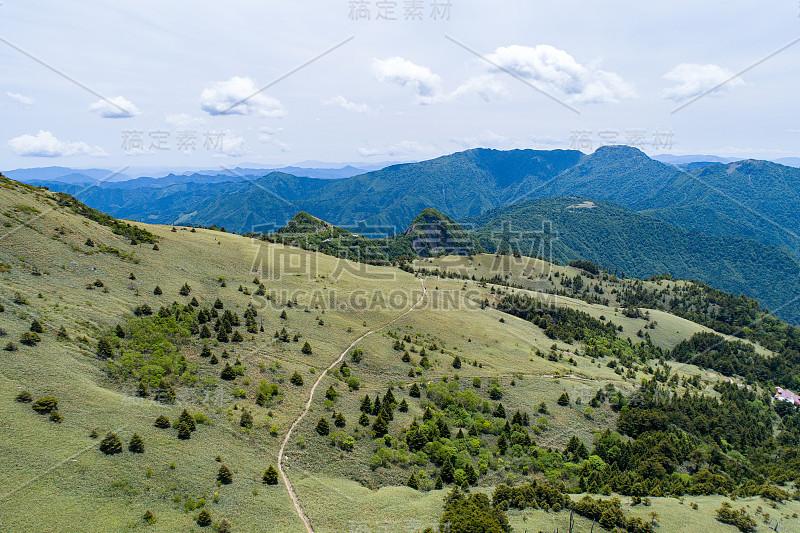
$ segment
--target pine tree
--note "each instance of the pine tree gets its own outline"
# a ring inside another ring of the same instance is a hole
[[[561,406],[568,406],[570,403],[570,399],[567,393],[563,392],[561,396],[560,395],[557,401],[557,404]]]
[[[338,393],[332,384],[326,392],[326,398],[331,401],[335,401],[338,397]]]
[[[371,401],[369,395],[365,395],[363,399],[362,398],[361,406],[360,408],[362,412],[367,413],[371,413],[372,411],[372,406]]]
[[[191,438],[191,430],[189,426],[184,422],[180,422],[177,427],[178,431],[178,439],[183,440],[187,440]]]
[[[362,413],[359,419],[359,424],[362,426],[366,427],[370,425],[370,421],[369,417],[366,413]]]
[[[520,411],[516,411],[512,419],[512,424],[522,426],[522,421],[523,423],[522,417]]]
[[[231,484],[233,479],[232,473],[230,469],[224,464],[220,466],[217,475],[217,479],[220,483],[225,484]]]
[[[335,426],[339,428],[342,428],[346,426],[346,420],[344,416],[344,415],[340,412],[336,414],[334,422]]]
[[[211,333],[207,325],[205,324],[204,323],[200,331],[200,338],[205,339],[207,339],[211,337]]]
[[[312,349],[309,343],[309,342],[306,341],[303,346],[301,350],[302,353],[306,355],[311,355],[312,353]]]
[[[502,403],[499,403],[496,408],[494,412],[494,417],[506,419],[506,413]]]
[[[154,289],[153,294],[156,295],[162,295],[163,293],[162,289],[157,285]]]
[[[231,338],[231,342],[237,343],[242,342],[244,339],[241,333],[237,330],[235,330]]]
[[[498,448],[501,455],[505,455],[507,450],[508,445],[507,442],[505,434],[503,432],[498,440]]]
[[[184,284],[179,291],[179,294],[183,296],[188,296],[191,290],[190,285],[189,287],[188,283],[184,283]]]
[[[184,423],[189,427],[190,431],[196,431],[196,424],[194,419],[190,413],[185,409],[184,409],[180,415],[178,420],[180,423]]]
[[[214,303],[213,306],[214,309],[223,309],[224,307],[223,302],[218,298],[217,298]]]
[[[408,351],[405,351],[401,359],[403,363],[409,363],[411,360],[410,355]]]
[[[161,429],[166,429],[170,427],[170,422],[168,418],[164,415],[162,414],[157,417],[155,421],[154,426]]]
[[[441,477],[443,482],[448,483],[452,483],[454,480],[454,474],[455,470],[453,462],[452,457],[448,456],[443,465],[441,471]]]
[[[213,519],[211,515],[208,510],[204,509],[198,514],[196,522],[200,527],[206,527],[212,524]]]
[[[443,481],[441,476],[438,476],[435,482],[434,489],[437,490],[441,490],[443,487]]]
[[[233,369],[228,362],[222,370],[220,377],[224,380],[229,381],[235,380],[236,376],[234,369]]]
[[[278,473],[276,469],[271,465],[265,470],[262,479],[262,483],[266,485],[278,485]]]
[[[467,480],[470,485],[474,485],[478,479],[478,474],[471,462],[472,461],[467,461],[465,468],[465,472],[467,476]]]
[[[101,441],[99,449],[106,455],[111,455],[121,453],[123,450],[122,443],[118,435],[110,431],[102,441]]]
[[[420,396],[420,391],[419,386],[415,382],[409,389],[409,395],[410,397],[419,398]]]
[[[128,448],[130,452],[135,453],[144,453],[144,442],[142,438],[136,433],[134,433],[129,443]]]
[[[36,319],[34,319],[31,323],[29,330],[32,332],[37,333],[44,333],[44,329],[40,322]]]
[[[407,483],[407,486],[416,490],[419,490],[419,483],[417,477],[414,473],[412,473]]]
[[[304,383],[303,379],[299,372],[295,371],[291,377],[290,380],[291,383],[297,386],[302,386]]]
[[[328,435],[330,430],[329,424],[325,418],[320,418],[316,426],[316,430],[319,435],[323,436]]]
[[[114,349],[110,342],[107,338],[101,338],[97,346],[97,354],[100,358],[104,359],[108,359],[114,356]]]
[[[388,431],[388,425],[386,421],[381,414],[376,419],[372,426],[372,430],[375,437],[381,437],[385,435]]]
[[[224,327],[220,327],[219,332],[217,336],[217,340],[222,343],[226,343],[229,342],[229,338],[227,334],[226,330]]]
[[[243,408],[240,420],[240,426],[246,428],[253,428],[253,418],[249,411]]]
[[[407,402],[405,398],[401,401],[401,402],[398,407],[398,410],[403,413],[408,412],[409,407]]]
[[[280,316],[280,319],[285,320],[287,320],[288,317],[287,316],[286,310],[283,310]]]
[[[212,354],[211,350],[207,344],[204,344],[200,354],[201,357],[210,357]]]
[[[452,367],[456,369],[460,369],[462,364],[461,360],[459,356],[456,356],[453,361],[452,363]]]

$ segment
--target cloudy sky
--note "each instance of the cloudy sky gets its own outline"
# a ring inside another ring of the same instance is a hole
[[[279,166],[308,160],[370,162],[423,159],[476,146],[499,148],[577,148],[589,152],[604,143],[634,144],[649,153],[697,154],[768,158],[800,156],[800,42],[785,47],[800,37],[800,6],[796,0],[701,2],[474,0],[332,0],[220,2],[192,1],[154,2],[3,0],[0,6],[0,168],[60,165],[75,167],[231,167],[247,163]]]

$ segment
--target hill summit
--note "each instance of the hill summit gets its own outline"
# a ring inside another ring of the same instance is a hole
[[[430,256],[447,254],[454,255],[468,255],[475,252],[476,247],[474,239],[464,228],[448,216],[433,208],[427,208],[414,218],[409,226],[403,234],[403,237],[410,238],[410,244],[415,253],[420,256]]]
[[[328,222],[314,216],[304,211],[300,211],[282,228],[277,231],[278,234],[299,234],[322,233],[329,233],[333,236],[350,235],[349,231],[339,228]]]

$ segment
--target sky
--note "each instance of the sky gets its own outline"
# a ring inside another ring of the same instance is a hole
[[[474,147],[594,150],[604,144],[633,144],[649,154],[707,154],[768,159],[800,155],[800,5],[797,0],[706,2],[475,0],[359,0],[138,2],[2,0],[0,11],[0,169],[50,166],[123,170],[131,167],[230,168],[247,164],[277,166],[309,161],[366,162],[422,160]]]

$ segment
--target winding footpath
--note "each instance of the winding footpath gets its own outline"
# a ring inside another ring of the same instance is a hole
[[[424,284],[424,280],[420,278],[422,286],[423,292],[419,300],[415,303],[406,311],[380,327],[367,331],[352,342],[321,374],[311,388],[309,397],[304,409],[298,417],[292,424],[285,437],[279,449],[277,468],[292,500],[298,515],[303,521],[306,527],[307,533],[315,533],[309,519],[302,507],[295,491],[284,469],[283,462],[285,449],[295,429],[307,414],[311,407],[316,389],[330,370],[331,370],[342,361],[348,352],[355,347],[355,345],[371,334],[384,329],[406,316],[410,313],[422,302],[425,297],[427,290]]]

